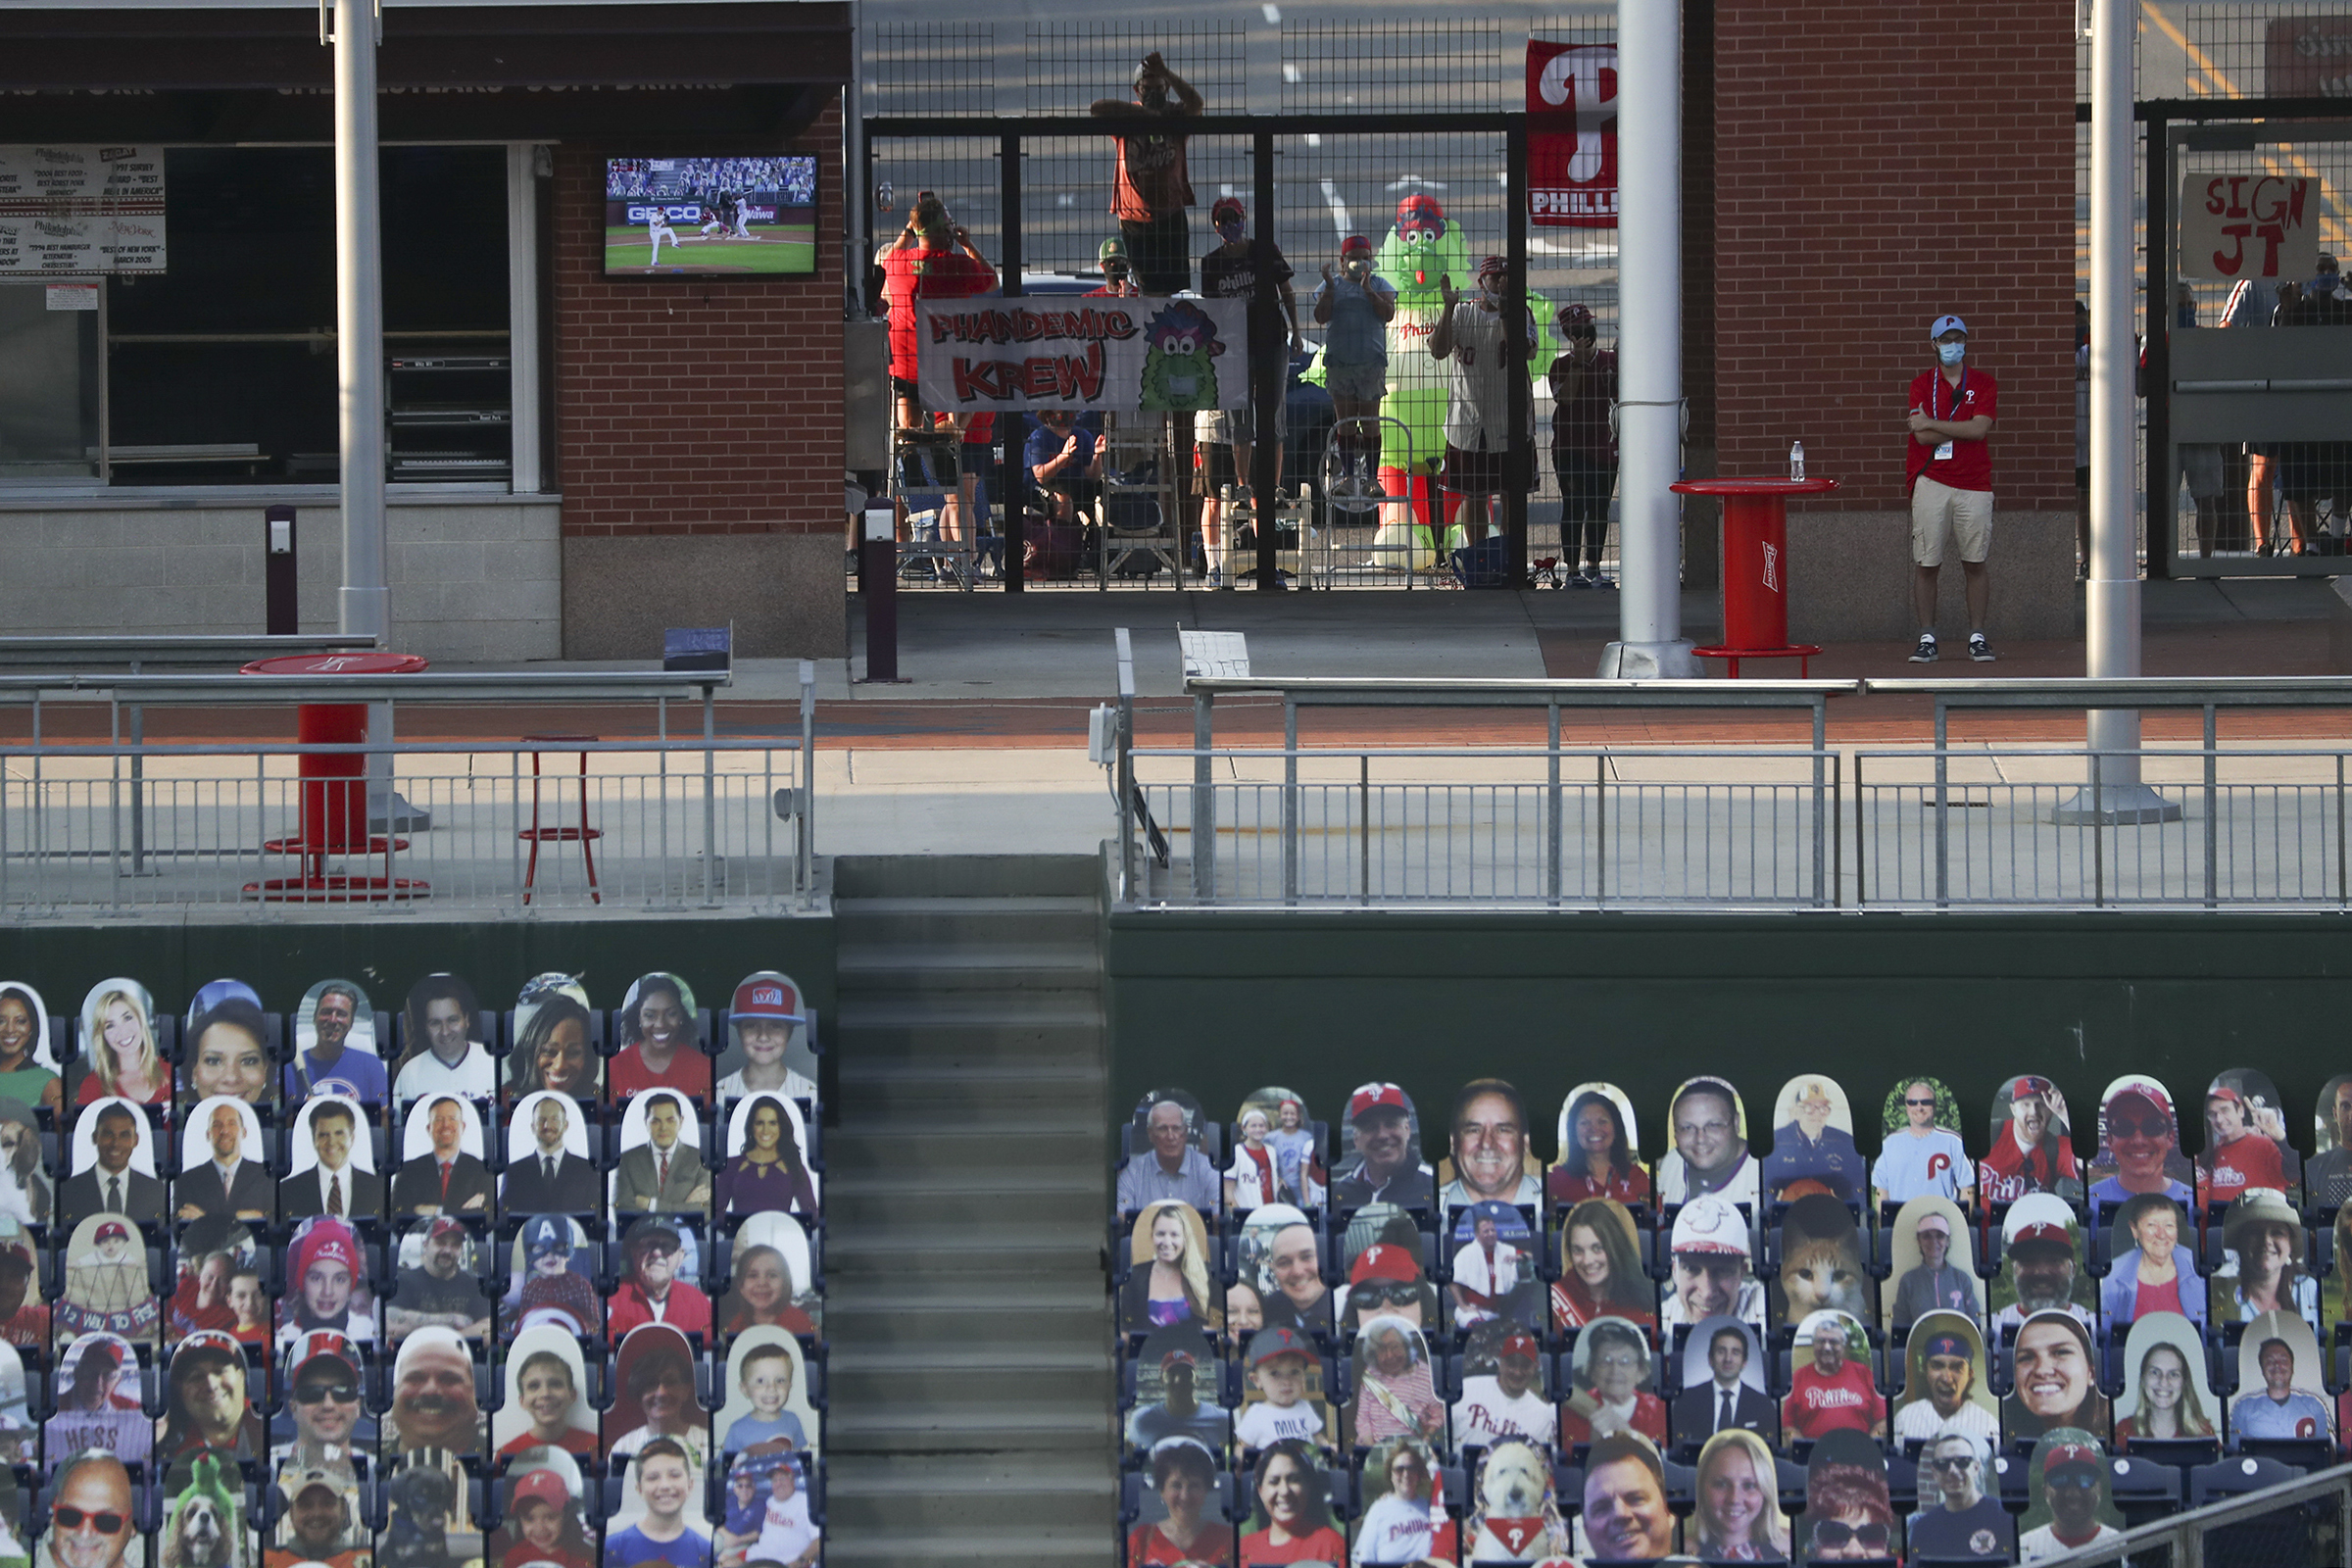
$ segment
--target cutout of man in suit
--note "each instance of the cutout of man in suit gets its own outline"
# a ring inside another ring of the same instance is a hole
[[[426,1127],[431,1148],[403,1163],[395,1175],[392,1196],[394,1209],[401,1214],[430,1215],[446,1212],[488,1212],[493,1197],[492,1177],[481,1159],[461,1148],[465,1125],[464,1107],[457,1098],[445,1096],[435,1099],[428,1107]]]
[[[346,1218],[381,1216],[385,1193],[381,1176],[359,1167],[354,1158],[362,1129],[354,1105],[340,1097],[317,1100],[310,1111],[310,1134],[317,1166],[290,1176],[278,1186],[279,1214],[288,1220],[322,1215]]]
[[[1779,1415],[1773,1399],[1746,1378],[1753,1349],[1749,1335],[1736,1319],[1722,1317],[1711,1320],[1711,1330],[1705,1336],[1707,1365],[1711,1375],[1706,1382],[1687,1387],[1672,1405],[1672,1428],[1677,1444],[1698,1445],[1721,1430],[1743,1430],[1756,1433],[1770,1443],[1778,1441]]]
[[[622,1152],[617,1165],[613,1203],[615,1211],[708,1214],[711,1198],[711,1180],[696,1147],[680,1138],[685,1113],[682,1100],[671,1093],[657,1093],[643,1097],[647,1143]]]
[[[597,1206],[598,1174],[592,1162],[566,1151],[565,1139],[579,1109],[569,1097],[557,1092],[546,1092],[531,1108],[530,1121],[534,1143],[528,1155],[511,1159],[502,1181],[502,1207],[512,1214],[592,1213]]]
[[[202,1105],[206,1140],[212,1152],[210,1159],[182,1169],[173,1181],[175,1214],[181,1221],[209,1217],[229,1217],[249,1221],[263,1221],[273,1217],[275,1199],[274,1185],[260,1161],[244,1157],[245,1117],[253,1112],[241,1102],[222,1096]]]
[[[119,1213],[136,1221],[158,1220],[164,1215],[165,1186],[156,1176],[129,1168],[139,1144],[140,1116],[125,1101],[104,1102],[83,1114],[93,1116],[92,1141],[97,1157],[94,1166],[67,1180],[59,1197],[65,1221],[71,1225],[99,1212]]]

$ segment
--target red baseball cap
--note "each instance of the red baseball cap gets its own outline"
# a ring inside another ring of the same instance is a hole
[[[795,1024],[807,1021],[799,1010],[801,1000],[797,989],[781,975],[762,972],[746,979],[735,989],[730,1017],[735,1023],[750,1019],[766,1019]]]
[[[1374,248],[1368,237],[1360,234],[1347,236],[1340,248],[1340,252],[1343,257],[1359,253],[1370,254]]]
[[[1350,1269],[1348,1283],[1352,1288],[1372,1281],[1382,1281],[1410,1284],[1419,1281],[1420,1270],[1411,1254],[1402,1247],[1386,1244],[1377,1244],[1366,1249],[1356,1259]]]
[[[560,1510],[570,1502],[570,1493],[563,1478],[554,1469],[542,1468],[529,1471],[514,1482],[512,1507],[518,1507],[524,1500],[538,1500]]]
[[[2096,1447],[2079,1443],[2066,1443],[2054,1446],[2045,1456],[2043,1469],[2045,1475],[2061,1470],[2087,1468],[2095,1471],[2099,1469],[2104,1458]]]
[[[2115,1102],[2127,1096],[2135,1095],[2155,1105],[2168,1119],[2174,1117],[2174,1110],[2168,1092],[2150,1079],[2133,1079],[2127,1082],[2110,1096],[2107,1103],[2111,1108]]]
[[[1250,1340],[1247,1357],[1248,1365],[1253,1368],[1270,1359],[1289,1354],[1309,1356],[1313,1353],[1307,1340],[1296,1330],[1286,1327],[1260,1329]]]
[[[94,1242],[103,1243],[112,1240],[128,1240],[131,1232],[123,1222],[117,1220],[110,1220],[101,1224],[95,1233]]]
[[[2241,1104],[2245,1103],[2245,1098],[2236,1088],[2227,1085],[2217,1085],[2208,1090],[2208,1100],[2223,1100]]]
[[[1389,1108],[1409,1114],[1409,1108],[1403,1091],[1394,1083],[1372,1083],[1360,1087],[1351,1095],[1348,1107],[1348,1119],[1351,1122],[1373,1109]]]
[[[1523,1331],[1513,1331],[1501,1341],[1496,1350],[1497,1358],[1513,1358],[1540,1359],[1541,1351],[1534,1338]]]

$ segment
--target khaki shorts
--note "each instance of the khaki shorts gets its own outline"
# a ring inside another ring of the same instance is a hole
[[[1960,560],[1968,564],[1983,564],[1987,558],[1993,514],[1993,497],[1991,492],[1955,489],[1923,475],[1916,481],[1912,495],[1912,547],[1916,565],[1933,568],[1942,564],[1946,532],[1957,540]]]

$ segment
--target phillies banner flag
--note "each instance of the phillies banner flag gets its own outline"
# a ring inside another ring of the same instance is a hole
[[[1532,40],[1527,44],[1526,104],[1529,122],[1530,220],[1536,226],[1617,227],[1617,48],[1613,45],[1573,45]]]
[[[1249,400],[1246,300],[1092,297],[1050,295],[917,301],[918,382],[925,408],[959,413],[1064,408],[1181,413],[1245,407]]]

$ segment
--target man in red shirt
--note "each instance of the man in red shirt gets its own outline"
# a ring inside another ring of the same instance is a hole
[[[1811,1345],[1811,1365],[1796,1368],[1791,1377],[1790,1393],[1783,1402],[1783,1424],[1788,1438],[1815,1440],[1834,1430],[1853,1430],[1881,1440],[1885,1435],[1885,1400],[1876,1389],[1867,1360],[1847,1358],[1852,1343],[1861,1339],[1857,1326],[1842,1313],[1827,1309],[1805,1319],[1797,1343]]]
[[[917,428],[929,421],[921,416],[917,379],[917,299],[959,299],[989,292],[998,286],[997,272],[976,251],[965,228],[953,224],[943,202],[931,192],[922,192],[914,203],[908,221],[883,259],[891,352],[890,372],[898,402],[899,428]]]
[[[1961,318],[1946,314],[1936,318],[1929,331],[1939,365],[1911,381],[1907,417],[1906,483],[1911,500],[1915,606],[1922,630],[1911,662],[1934,662],[1937,657],[1936,626],[1937,579],[1947,533],[1956,540],[1964,571],[1971,660],[1983,662],[1995,659],[1984,631],[1990,588],[1986,566],[1992,515],[1988,438],[1998,411],[1995,379],[1965,364],[1969,332]]]
[[[1145,295],[1172,295],[1190,287],[1192,263],[1187,209],[1195,203],[1186,157],[1187,135],[1152,131],[1114,134],[1117,156],[1112,214],[1119,219],[1124,242]],[[1133,100],[1102,99],[1090,106],[1092,115],[1132,119],[1156,118],[1170,122],[1199,116],[1205,105],[1199,92],[1167,67],[1159,52],[1146,54],[1133,75]]]
[[[2209,1133],[2207,1152],[2197,1166],[2201,1203],[2230,1202],[2250,1189],[2284,1189],[2286,1182],[2278,1144],[2253,1122],[2247,1097],[2232,1085],[2217,1084],[2209,1091],[2206,1111]]]

